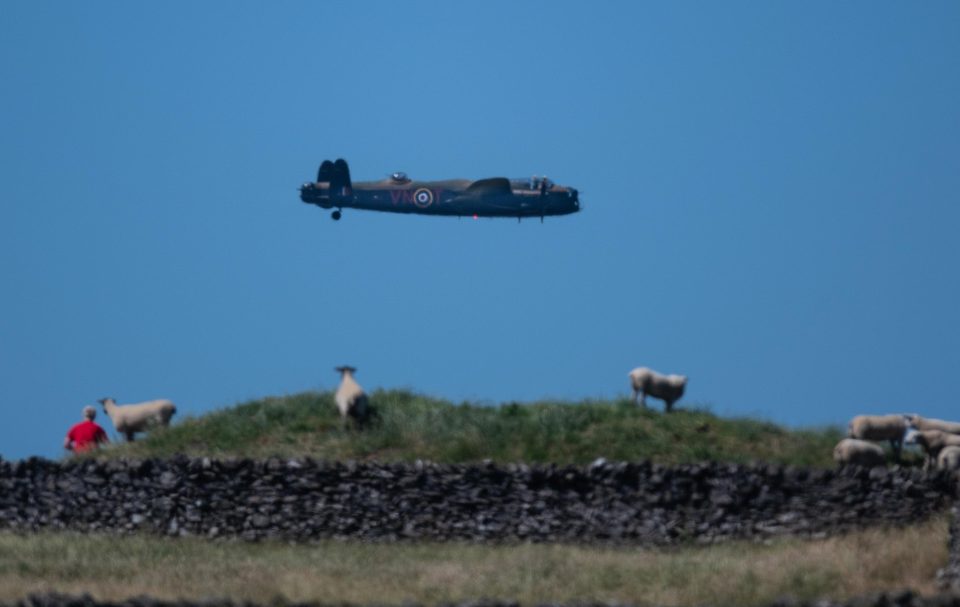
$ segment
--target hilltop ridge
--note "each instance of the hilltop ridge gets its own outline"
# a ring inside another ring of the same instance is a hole
[[[483,461],[573,464],[586,464],[598,458],[676,464],[708,460],[741,463],[755,461],[818,467],[832,466],[832,448],[843,434],[839,427],[789,429],[770,422],[746,418],[722,418],[701,407],[681,407],[669,415],[656,408],[641,408],[627,399],[509,403],[493,406],[465,402],[458,404],[404,390],[375,390],[369,397],[377,416],[368,428],[358,430],[340,421],[331,392],[310,392],[253,400],[196,417],[189,416],[167,429],[157,429],[132,444],[115,444],[94,456],[101,458],[128,457],[168,457],[176,454],[217,457],[308,457],[333,460],[411,461],[418,459],[451,463]]]

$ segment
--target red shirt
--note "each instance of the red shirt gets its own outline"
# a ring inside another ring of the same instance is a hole
[[[108,442],[107,436],[104,430],[94,422],[89,420],[84,421],[76,424],[68,431],[67,437],[72,443],[72,447],[75,452],[84,452],[98,445],[99,443]]]

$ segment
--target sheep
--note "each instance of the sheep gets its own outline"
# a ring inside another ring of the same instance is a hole
[[[129,442],[133,442],[135,433],[145,431],[149,426],[156,425],[169,426],[170,420],[176,412],[176,406],[171,401],[164,399],[156,400],[133,404],[117,405],[114,399],[108,397],[99,400],[106,414],[110,417],[117,432],[123,434]]]
[[[867,415],[857,415],[848,423],[848,438],[878,441],[889,440],[893,450],[895,460],[899,462],[904,435],[908,429],[908,423],[904,415],[885,415],[881,416]]]
[[[864,440],[849,438],[843,438],[835,447],[833,453],[834,461],[839,465],[845,465],[850,464],[870,467],[884,465],[885,461],[883,450],[879,445]]]
[[[939,469],[948,470],[960,470],[960,446],[947,446],[942,449],[939,454],[937,460],[937,465]]]
[[[944,448],[952,446],[960,446],[960,435],[951,434],[938,430],[911,430],[907,437],[907,442],[917,443],[924,449],[926,456],[924,467],[925,470],[929,469],[936,461],[940,453]]]
[[[662,375],[644,366],[633,370],[628,374],[633,391],[633,399],[635,403],[639,397],[639,403],[646,408],[645,398],[647,394],[664,401],[666,406],[666,412],[671,412],[673,404],[683,396],[687,380],[687,376],[675,375]]]
[[[356,381],[353,376],[357,369],[349,366],[341,366],[334,369],[341,374],[341,382],[335,394],[335,400],[342,420],[346,420],[348,416],[361,424],[367,421],[369,413],[369,405],[367,396],[363,389]]]
[[[918,430],[937,430],[952,434],[960,434],[960,423],[941,420],[937,419],[925,418],[917,414],[904,415],[909,425]]]

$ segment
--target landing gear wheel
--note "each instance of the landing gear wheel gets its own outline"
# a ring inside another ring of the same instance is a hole
[[[337,221],[341,219],[341,211],[337,210],[332,212],[331,216],[333,220]]]

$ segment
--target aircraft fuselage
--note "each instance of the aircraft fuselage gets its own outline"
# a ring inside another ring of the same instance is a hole
[[[435,181],[415,181],[407,179],[403,173],[396,173],[385,180],[351,183],[345,161],[338,160],[336,164],[325,162],[318,175],[318,181],[304,184],[300,189],[301,201],[328,209],[350,208],[384,212],[449,216],[503,217],[540,217],[569,214],[580,211],[578,193],[575,188],[556,185],[546,178],[515,179],[495,178],[474,181],[463,179]],[[333,217],[339,219],[339,211]]]
[[[320,184],[308,184],[301,192],[301,199],[305,202],[315,204],[323,208],[351,208],[385,212],[456,216],[507,217],[531,217],[568,214],[579,211],[579,203],[577,193],[567,188],[554,188],[541,194],[538,190],[512,190],[508,192],[474,195],[450,187],[444,182],[411,182],[409,188],[383,187],[373,183],[355,183],[352,189],[352,195],[329,195],[329,189]]]

